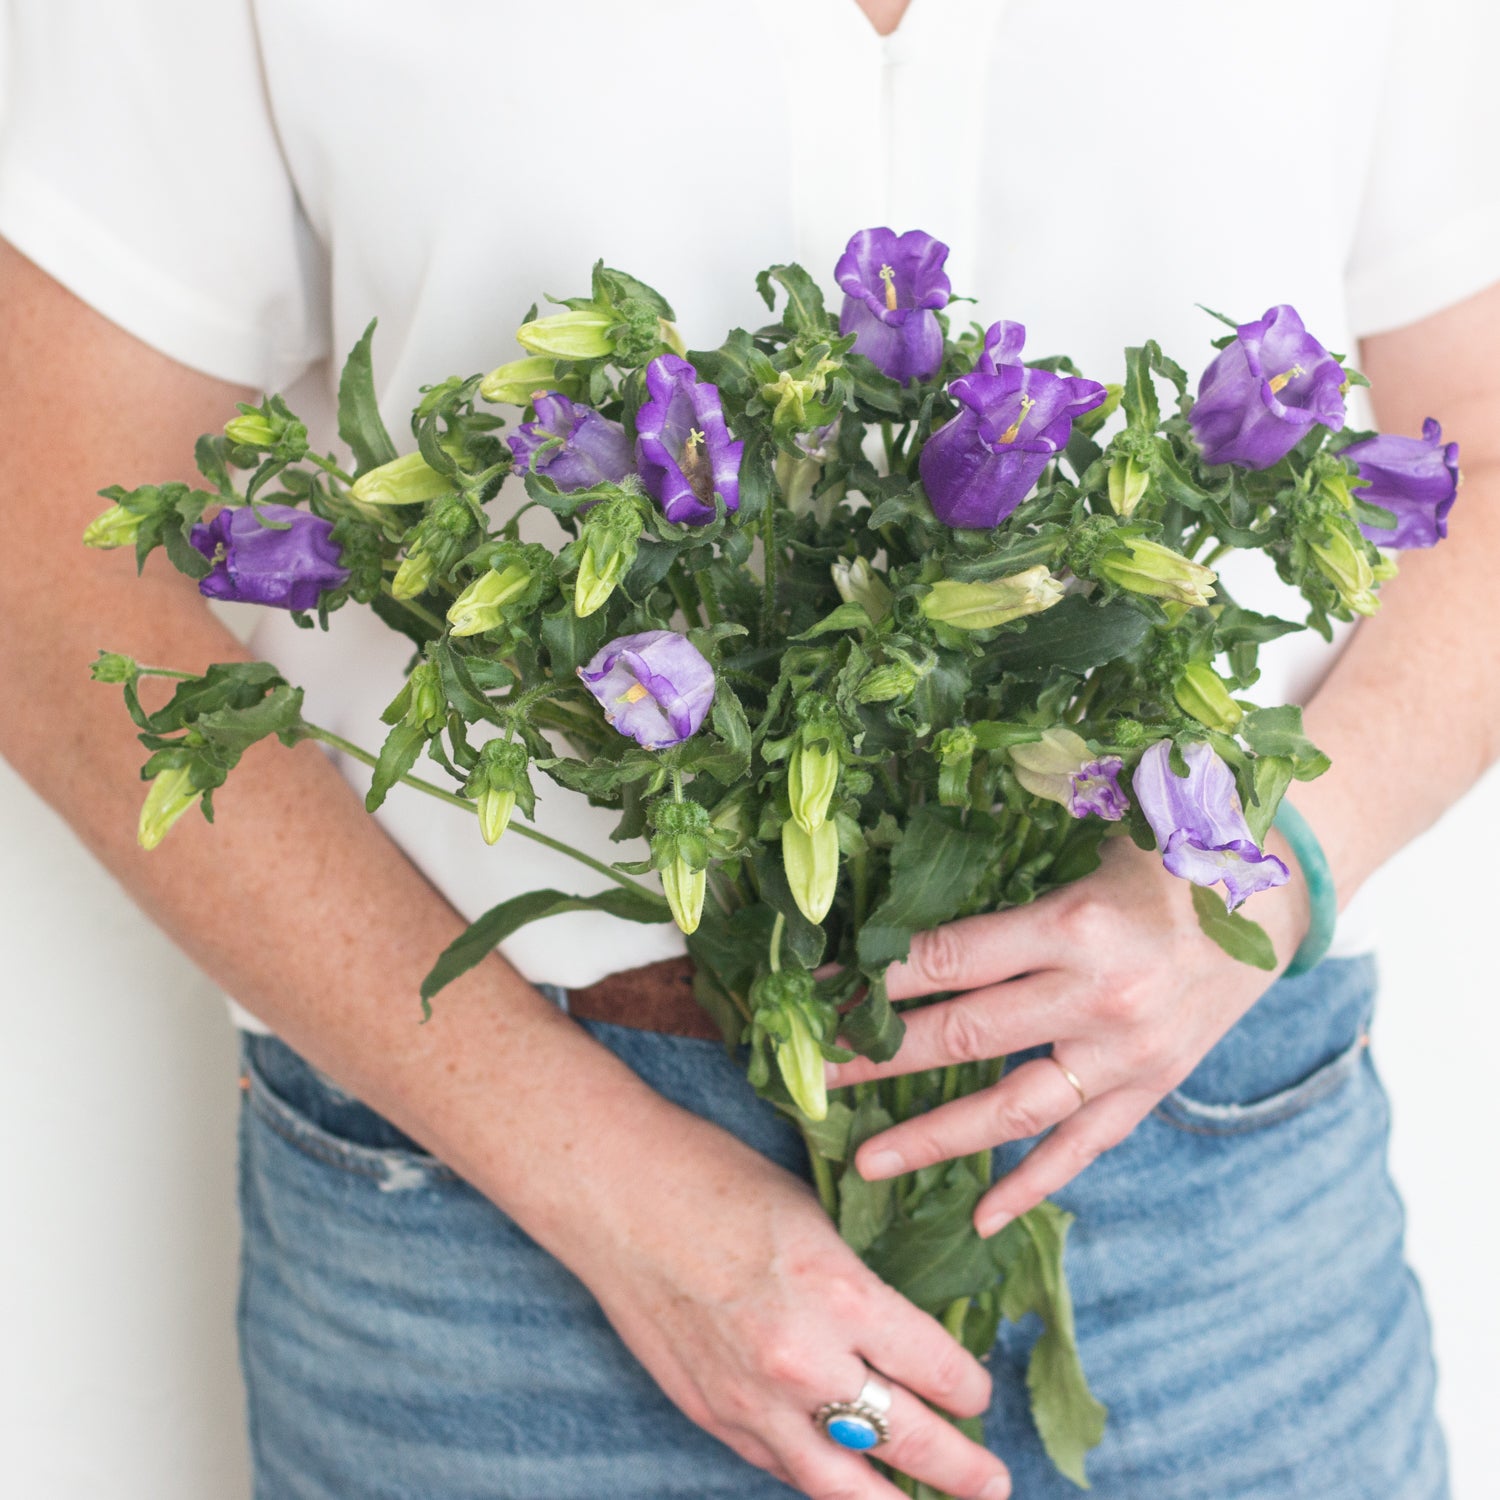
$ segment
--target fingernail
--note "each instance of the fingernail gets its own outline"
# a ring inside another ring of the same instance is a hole
[[[1011,1486],[1009,1480],[1003,1476],[997,1476],[988,1481],[975,1500],[1007,1500],[1011,1493]]]
[[[989,1238],[996,1234],[1012,1221],[1015,1216],[1004,1212],[983,1218],[976,1222],[976,1232],[983,1238]]]
[[[903,1162],[900,1154],[887,1150],[880,1150],[861,1157],[859,1165],[859,1174],[867,1180],[871,1180],[895,1175],[902,1170]]]

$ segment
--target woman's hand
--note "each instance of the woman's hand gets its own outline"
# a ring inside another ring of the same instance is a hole
[[[854,1399],[871,1368],[893,1386],[892,1437],[876,1453],[884,1461],[950,1495],[1000,1500],[1011,1492],[1004,1465],[923,1403],[960,1416],[979,1416],[989,1404],[990,1376],[942,1327],[877,1278],[844,1243],[809,1188],[753,1150],[695,1116],[677,1112],[660,1163],[612,1189],[595,1182],[589,1192],[597,1231],[591,1248],[569,1245],[564,1256],[588,1286],[625,1342],[680,1409],[741,1456],[818,1500],[896,1500],[900,1492],[857,1454],[840,1449],[814,1426],[811,1415],[825,1402]]]
[[[973,1218],[979,1234],[990,1235],[1064,1186],[1100,1154],[1121,1142],[1162,1097],[1176,1087],[1268,986],[1268,975],[1231,958],[1199,930],[1186,883],[1163,870],[1158,856],[1117,837],[1105,845],[1102,867],[1092,875],[1020,909],[968,918],[916,936],[909,959],[887,971],[888,990],[894,1000],[957,990],[967,992],[906,1015],[907,1033],[895,1060],[880,1066],[861,1059],[829,1070],[830,1087],[1009,1054],[1051,1043],[1056,1059],[1029,1060],[991,1088],[894,1127],[863,1143],[855,1161],[865,1179],[881,1179],[1057,1128],[979,1201]],[[1307,894],[1287,849],[1277,850],[1295,873],[1290,884],[1255,897],[1250,914],[1269,931],[1282,965],[1289,961],[1308,924]]]

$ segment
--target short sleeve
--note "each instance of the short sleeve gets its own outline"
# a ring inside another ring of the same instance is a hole
[[[1489,0],[1431,0],[1421,8],[1397,5],[1394,38],[1381,88],[1369,170],[1347,269],[1346,291],[1353,331],[1361,336],[1407,325],[1466,298],[1500,280],[1500,174],[1493,163],[1500,144],[1500,95],[1492,76],[1500,50],[1500,10]]]
[[[325,261],[298,202],[271,119],[248,0],[11,0],[5,109],[0,116],[0,236],[107,318],[173,359],[218,378],[260,389],[282,388],[327,351]]]

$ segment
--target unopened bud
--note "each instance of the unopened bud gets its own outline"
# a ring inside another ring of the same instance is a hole
[[[408,600],[416,598],[426,592],[436,572],[436,562],[430,550],[419,540],[411,547],[394,575],[391,585],[391,596],[398,600]]]
[[[447,612],[451,635],[459,637],[476,635],[503,624],[505,607],[527,592],[531,582],[531,573],[523,564],[512,562],[500,571],[490,570],[470,584],[457,598]]]
[[[568,360],[592,359],[610,355],[614,349],[614,340],[609,335],[609,329],[618,323],[618,315],[610,306],[592,305],[533,320],[523,325],[516,333],[517,341],[532,354]]]
[[[480,385],[479,392],[482,398],[489,402],[523,407],[529,404],[537,391],[551,389],[555,386],[556,360],[545,356],[529,356],[502,364],[488,374]]]
[[[420,504],[453,492],[454,487],[451,479],[430,467],[418,451],[403,456],[367,472],[354,481],[351,490],[353,497],[362,504],[376,506]]]
[[[922,613],[928,618],[962,630],[984,630],[1048,609],[1064,598],[1064,586],[1041,564],[1014,575],[986,582],[962,582],[944,579],[934,584],[921,603]]]
[[[1137,463],[1135,457],[1127,455],[1114,460],[1108,473],[1108,493],[1110,506],[1117,515],[1127,518],[1131,516],[1149,487],[1149,472]]]
[[[822,1121],[827,1117],[828,1103],[823,1052],[801,1008],[791,1006],[784,1012],[787,1037],[774,1040],[776,1060],[783,1080],[797,1108],[811,1121]]]
[[[839,756],[825,740],[799,743],[791,751],[788,775],[788,792],[793,818],[804,831],[811,834],[824,824],[838,781],[841,761]]]
[[[201,794],[192,784],[190,767],[178,767],[161,771],[152,780],[140,814],[138,825],[138,843],[143,849],[153,850],[160,844],[170,829],[198,800]]]
[[[1174,698],[1183,711],[1207,727],[1225,733],[1233,733],[1243,716],[1243,711],[1230,695],[1227,687],[1211,666],[1202,661],[1192,661],[1183,667],[1174,684]]]
[[[801,913],[812,923],[821,923],[831,908],[836,891],[839,865],[839,848],[836,827],[832,821],[825,821],[809,834],[794,820],[788,820],[781,829],[784,868],[792,895]]]
[[[225,424],[224,435],[231,443],[252,448],[270,448],[275,446],[278,435],[276,430],[268,419],[258,411],[243,412]]]
[[[909,697],[918,683],[926,673],[911,663],[899,661],[890,661],[874,668],[860,682],[856,696],[861,703],[891,702]]]
[[[1118,538],[1115,545],[1096,558],[1093,567],[1099,576],[1127,591],[1164,601],[1190,606],[1206,605],[1214,595],[1217,576],[1214,571],[1161,544],[1138,537]]]
[[[691,935],[696,931],[700,921],[706,893],[706,870],[694,868],[679,855],[660,871],[663,887],[675,923],[684,934]]]
[[[482,837],[488,846],[497,843],[507,828],[516,804],[516,792],[509,790],[501,790],[486,786],[477,797],[477,813]]]
[[[879,624],[891,610],[892,595],[890,589],[863,556],[850,560],[839,559],[831,566],[834,585],[844,602],[862,604],[873,623]]]
[[[119,504],[114,504],[94,519],[83,532],[83,545],[102,550],[107,550],[135,544],[144,516]]]
[[[136,680],[139,671],[138,662],[124,654],[101,652],[91,667],[91,680],[113,684],[122,684]]]
[[[1342,528],[1335,527],[1327,533],[1323,541],[1309,543],[1317,568],[1334,586],[1342,603],[1353,613],[1365,616],[1372,615],[1378,610],[1379,602],[1374,592],[1375,573],[1362,541],[1356,544]]]

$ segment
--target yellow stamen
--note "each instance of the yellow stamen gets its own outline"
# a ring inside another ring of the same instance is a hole
[[[1269,387],[1272,394],[1278,394],[1293,378],[1303,375],[1305,372],[1301,366],[1294,364],[1290,369],[1272,378],[1269,383]]]
[[[879,275],[885,286],[885,298],[887,310],[897,310],[897,296],[894,284],[895,274],[894,268],[887,263],[880,267]]]
[[[1028,412],[1036,404],[1035,399],[1022,395],[1021,400],[1021,407],[1020,412],[1016,419],[997,440],[1002,443],[1008,443],[1014,441]]]
[[[649,695],[646,687],[639,683],[635,683],[623,694],[617,698],[617,702],[632,704],[640,701]]]

